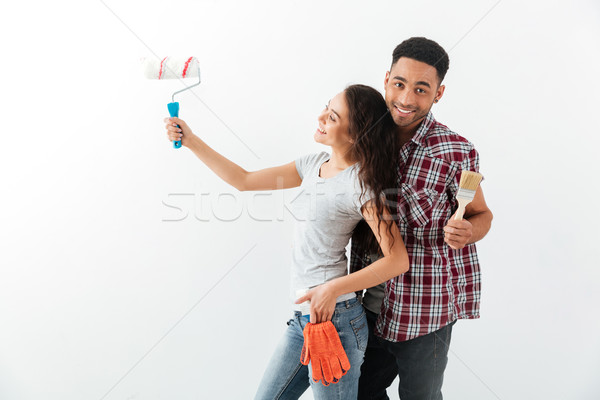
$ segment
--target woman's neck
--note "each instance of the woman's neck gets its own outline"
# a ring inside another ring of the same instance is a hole
[[[328,162],[332,168],[339,170],[343,170],[353,165],[356,161],[351,158],[350,152],[349,148],[340,149],[332,147],[332,152],[330,158]]]

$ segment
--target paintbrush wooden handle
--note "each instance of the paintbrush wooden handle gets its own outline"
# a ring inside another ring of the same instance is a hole
[[[468,202],[464,200],[458,199],[458,202],[459,206],[457,210],[455,215],[454,220],[462,220],[463,218],[466,206],[469,202]]]

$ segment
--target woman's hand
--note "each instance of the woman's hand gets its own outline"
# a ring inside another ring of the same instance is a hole
[[[189,143],[194,135],[188,125],[182,120],[176,117],[169,117],[164,119],[166,126],[168,140],[172,141],[176,141],[181,140],[183,146],[189,147]],[[176,126],[179,125],[179,128]]]
[[[299,304],[309,300],[310,302],[310,323],[321,323],[331,320],[336,304],[337,295],[331,286],[330,281],[309,290],[306,294],[295,301],[295,304]]]

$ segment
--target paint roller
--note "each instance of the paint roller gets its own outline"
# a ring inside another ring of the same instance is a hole
[[[190,86],[184,88],[173,93],[172,98],[172,102],[167,105],[168,110],[171,117],[179,117],[179,103],[174,100],[175,95],[196,86],[200,85],[200,69],[198,60],[194,57],[188,57],[184,58],[178,57],[166,57],[162,59],[154,59],[146,58],[142,60],[144,74],[146,78],[162,80],[165,79],[173,79],[198,78],[198,82]],[[174,141],[174,148],[181,148],[181,141]]]

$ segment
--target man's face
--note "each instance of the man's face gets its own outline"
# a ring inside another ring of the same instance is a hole
[[[434,100],[442,97],[445,87],[442,85],[438,87],[439,81],[435,67],[410,58],[401,57],[386,74],[385,81],[385,99],[391,115],[397,126],[410,130],[417,127],[432,107]]]

